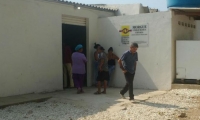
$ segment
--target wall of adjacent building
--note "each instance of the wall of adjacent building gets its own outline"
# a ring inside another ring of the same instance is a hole
[[[196,29],[194,33],[194,39],[196,40],[200,40],[200,20],[196,20],[195,22],[196,26]]]
[[[112,8],[117,8],[118,10],[116,13],[117,16],[133,15],[144,13],[148,12],[144,10],[146,9],[141,5],[143,4],[108,4],[110,5],[105,5]]]
[[[171,89],[172,74],[171,69],[172,71],[172,58],[171,53],[172,55],[171,46],[172,42],[171,37],[171,12],[160,12],[158,13],[144,14],[128,16],[112,17],[105,18],[99,19],[98,28],[99,42],[105,47],[107,52],[109,47],[114,47],[114,52],[117,56],[121,57],[124,52],[129,50],[129,46],[121,44],[121,35],[119,31],[122,25],[133,25],[144,24],[148,23],[149,27],[149,45],[145,47],[139,47],[138,52],[139,61],[137,63],[137,68],[135,77],[134,82],[134,88],[145,89],[152,89],[167,90]],[[126,84],[125,78],[121,70],[117,64],[112,80],[115,87],[122,87]]]
[[[195,39],[194,35],[195,37],[195,30],[197,29],[190,26],[196,26],[195,20],[191,17],[186,16],[182,15],[175,15],[173,11],[171,12],[172,14],[172,25],[171,23],[172,29],[172,61],[171,59],[172,63],[172,77],[174,81],[176,78],[176,55],[177,57],[176,52],[176,41],[179,40],[193,40]]]

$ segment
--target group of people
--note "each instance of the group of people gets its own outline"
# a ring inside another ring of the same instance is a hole
[[[98,86],[97,87],[97,91],[93,94],[99,95],[100,94],[106,94],[106,90],[107,86],[111,86],[112,82],[110,77],[115,69],[116,61],[117,59],[119,64],[119,65],[123,72],[126,80],[126,84],[122,90],[120,91],[121,97],[125,98],[124,94],[129,90],[129,94],[130,100],[134,100],[133,87],[133,82],[135,74],[136,68],[136,63],[138,60],[138,53],[137,55],[138,44],[136,43],[132,43],[129,50],[124,53],[120,59],[117,55],[116,56],[113,52],[113,48],[111,46],[108,50],[108,53],[106,53],[104,48],[100,45],[95,43],[94,47],[96,50],[94,54],[94,61],[95,59],[94,66],[94,79],[93,84]],[[83,52],[83,46],[81,45],[77,45],[75,49],[76,52],[73,53],[71,57],[72,71],[72,76],[70,79],[71,87],[73,87],[72,82],[73,81],[75,86],[77,89],[77,94],[84,93],[83,89],[83,85],[84,77],[86,72],[85,67],[87,60],[85,56],[82,52]],[[64,66],[67,70],[69,65],[65,64]],[[101,90],[102,86],[104,88],[102,92]],[[64,84],[65,86],[65,81]]]
[[[110,83],[111,83],[111,81],[110,76],[115,68],[116,62],[115,64],[115,60],[118,60],[119,65],[124,74],[126,80],[126,84],[120,92],[120,95],[124,98],[125,98],[124,94],[128,91],[129,91],[129,94],[130,100],[134,100],[133,87],[133,82],[135,74],[137,62],[138,60],[138,53],[137,55],[138,44],[136,43],[132,43],[129,50],[124,53],[121,58],[117,57],[113,52],[113,48],[111,46],[108,50],[108,54],[105,53],[104,49],[101,45],[97,44],[96,43],[94,48],[96,49],[96,50],[94,54],[95,62],[95,79],[94,84],[95,84],[97,79],[98,83],[97,81],[98,90],[94,93],[97,94],[106,94],[107,82]],[[104,89],[105,90],[101,91],[101,84],[103,81]]]
[[[118,58],[113,52],[113,48],[111,46],[108,50],[108,54],[106,53],[104,48],[99,44],[96,44],[96,42],[94,47],[96,50],[94,54],[94,58],[95,60],[94,65],[95,69],[94,67],[95,72],[94,76],[94,80],[93,84],[96,85],[97,83],[98,91],[94,93],[97,94],[102,94],[100,93],[106,94],[106,90],[107,86],[111,86],[111,81],[112,83],[111,79],[110,75],[111,75],[115,68],[116,62],[115,64],[115,60],[119,60],[119,56]],[[101,90],[102,84],[103,82],[103,86],[104,90],[102,92]]]

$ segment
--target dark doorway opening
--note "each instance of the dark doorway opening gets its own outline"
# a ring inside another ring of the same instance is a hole
[[[84,53],[87,58],[86,49],[86,26],[68,25],[70,24],[62,24],[62,46],[63,44],[62,51],[63,56],[62,54],[63,57],[64,53],[64,44],[68,45],[71,49],[72,53],[75,52],[75,48],[78,44],[82,44],[84,48],[83,51],[83,55]],[[84,86],[87,86],[87,73],[85,76],[84,82]],[[70,82],[68,78],[67,81],[68,79],[67,83],[67,87],[70,87]],[[63,79],[64,77],[64,76],[63,74]],[[62,72],[64,73],[64,71]],[[64,81],[64,79],[62,80]],[[87,69],[86,70],[87,72]]]

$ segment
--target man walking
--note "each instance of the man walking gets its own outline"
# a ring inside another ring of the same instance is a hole
[[[132,43],[130,47],[130,50],[125,52],[119,60],[118,62],[119,62],[120,67],[122,70],[125,76],[126,81],[126,85],[125,86],[120,92],[121,96],[125,99],[124,93],[125,94],[129,89],[129,94],[130,100],[134,100],[133,87],[133,82],[135,74],[136,68],[136,63],[138,60],[138,53],[137,55],[138,44],[136,43]]]

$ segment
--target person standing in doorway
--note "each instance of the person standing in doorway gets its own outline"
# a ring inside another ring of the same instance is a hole
[[[72,57],[72,52],[69,46],[65,45],[64,48],[64,88],[67,88],[67,84],[69,80],[70,86],[72,89],[74,86],[73,80],[72,77],[72,62],[71,55]]]
[[[130,47],[130,50],[125,52],[119,60],[118,62],[119,62],[120,67],[122,70],[125,76],[126,81],[126,85],[125,86],[120,92],[121,96],[125,99],[124,93],[125,94],[129,89],[129,94],[130,100],[134,100],[133,87],[133,82],[135,74],[137,61],[138,61],[138,52],[137,54],[138,44],[136,43],[132,43]]]
[[[101,53],[100,59],[99,60],[98,75],[97,79],[98,83],[98,91],[93,94],[102,94],[100,93],[106,94],[107,82],[108,78],[109,80],[108,64],[108,60],[107,56],[105,52],[104,51],[103,53],[104,49],[102,46],[99,51],[98,49],[98,53],[100,54]],[[104,91],[101,92],[101,82],[103,82],[104,86]]]
[[[97,82],[98,70],[98,64],[99,56],[98,49],[99,51],[101,46],[100,45],[95,43],[94,49],[95,47],[96,51],[94,53],[94,77],[93,86],[96,86]]]
[[[112,81],[111,80],[111,74],[114,72],[116,63],[115,60],[120,60],[118,59],[120,58],[113,53],[113,49],[111,46],[108,50],[108,63],[109,75],[110,77],[108,81],[108,86],[111,86]]]
[[[85,69],[85,65],[87,62],[87,60],[85,56],[82,52],[83,52],[83,46],[80,44],[76,46],[75,51],[77,51],[72,54],[72,59],[73,67],[72,65],[73,78],[75,86],[77,89],[77,94],[84,93],[83,88],[83,84],[85,76],[86,71]]]

